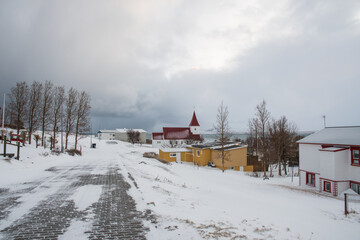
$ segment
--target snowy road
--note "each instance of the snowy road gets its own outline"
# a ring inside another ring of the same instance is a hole
[[[106,160],[100,161],[105,157],[92,155],[90,160],[69,162],[65,165],[53,166],[44,170],[51,175],[41,175],[37,178],[33,178],[32,181],[19,183],[0,188],[0,239],[130,239],[145,239],[145,235],[148,230],[142,223],[143,219],[148,216],[136,210],[135,201],[126,193],[130,186],[124,179],[117,164],[121,159],[114,160],[109,155]]]
[[[89,138],[82,140],[83,156],[72,157],[65,154],[58,156],[49,154],[48,149],[35,149],[32,145],[22,149],[23,160],[0,161],[0,239],[148,239],[152,240],[165,239],[297,239],[358,239],[360,218],[358,211],[345,217],[343,213],[343,203],[341,199],[321,195],[308,189],[298,188],[298,177],[292,182],[290,177],[275,177],[265,181],[260,178],[251,177],[246,173],[235,171],[227,171],[223,173],[217,169],[208,167],[196,167],[190,163],[181,163],[164,164],[154,159],[143,158],[143,153],[157,150],[148,145],[142,146],[121,142],[115,142],[97,141],[97,149],[88,148]]]

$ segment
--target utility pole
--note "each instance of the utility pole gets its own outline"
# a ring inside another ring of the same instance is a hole
[[[62,154],[64,152],[63,141],[63,105],[61,105],[61,118],[60,116],[61,124],[61,150]]]
[[[2,141],[4,141],[4,129],[5,131],[4,127],[5,113],[5,107],[6,93],[4,93],[3,107],[2,112]]]
[[[326,115],[322,115],[324,123],[324,128],[326,128]]]
[[[92,123],[90,123],[90,137],[91,135],[90,144],[91,149],[92,147]]]

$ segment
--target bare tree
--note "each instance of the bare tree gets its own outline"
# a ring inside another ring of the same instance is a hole
[[[66,109],[65,116],[66,120],[65,125],[65,149],[69,148],[68,147],[68,138],[74,127],[75,119],[77,111],[77,107],[78,107],[76,103],[77,103],[78,95],[79,94],[74,88],[70,88],[68,91],[66,99]]]
[[[32,134],[36,129],[38,126],[39,122],[41,118],[41,104],[42,90],[43,86],[41,82],[34,81],[31,86],[30,88],[29,95],[29,104],[27,120],[28,120],[29,138],[29,144],[31,144]]]
[[[127,133],[128,141],[132,143],[133,144],[139,142],[140,142],[140,132],[138,131],[134,131],[133,129],[129,129],[128,131],[127,129]]]
[[[40,139],[41,138],[40,135],[36,134],[34,134],[35,139],[36,143],[36,148],[38,148],[38,142]]]
[[[267,163],[268,137],[268,126],[270,118],[270,113],[267,109],[265,100],[264,99],[261,103],[256,106],[256,114],[255,114],[259,124],[261,149],[262,158],[264,175],[264,179],[267,179],[267,173],[266,175],[267,167]]]
[[[89,117],[90,113],[91,106],[90,105],[90,98],[89,94],[84,91],[79,94],[77,104],[77,109],[75,127],[75,149],[77,149],[78,140],[78,136],[80,132],[81,131],[85,131],[89,129],[90,121]]]
[[[252,155],[256,154],[254,155],[258,156],[259,148],[259,140],[260,124],[258,119],[256,118],[251,118],[248,123],[249,131],[249,135],[246,141],[246,142],[248,146],[248,150],[251,154]]]
[[[53,135],[51,145],[52,150],[54,147],[55,149],[56,136],[57,131],[58,133],[58,124],[59,124],[62,117],[61,114],[61,109],[63,105],[64,99],[64,91],[65,93],[64,87],[55,87],[54,90],[53,100],[52,111],[52,117],[53,131]]]
[[[228,152],[225,151],[225,147],[226,143],[230,140],[231,134],[231,132],[229,124],[229,114],[227,106],[224,106],[223,102],[222,101],[220,105],[218,108],[216,122],[214,126],[215,129],[217,133],[217,140],[220,144],[221,145],[221,149],[219,149],[220,155],[221,153],[222,165],[222,171],[224,172],[225,166],[224,168],[225,162],[225,160],[229,157],[227,156]]]
[[[274,151],[275,158],[277,158],[279,175],[281,175],[281,165],[282,165],[286,175],[287,173],[286,168],[287,160],[293,157],[296,153],[296,148],[292,147],[296,144],[296,128],[295,124],[289,123],[286,117],[282,116],[279,120],[272,120],[272,122],[269,129],[271,149]]]
[[[44,146],[44,143],[45,129],[47,126],[49,122],[50,112],[53,101],[53,85],[50,81],[46,81],[44,85],[44,88],[42,98],[41,120],[41,126],[42,132],[41,145]]]
[[[11,119],[13,122],[12,124],[16,127],[17,131],[18,136],[19,135],[20,129],[25,127],[24,126],[24,122],[26,115],[28,104],[27,106],[28,100],[28,96],[29,90],[28,86],[26,82],[18,82],[20,83],[16,83],[16,87],[11,88],[10,99],[9,107],[9,111],[11,115]]]

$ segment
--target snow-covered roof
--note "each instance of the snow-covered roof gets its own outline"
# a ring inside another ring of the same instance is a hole
[[[161,148],[159,149],[163,152],[190,152],[192,151],[186,148]]]
[[[128,130],[133,130],[133,131],[142,133],[146,133],[146,131],[142,129],[129,129],[123,128],[121,129],[116,129],[117,132],[123,133],[127,133]]]
[[[247,147],[247,145],[243,145],[231,144],[227,144],[229,145],[224,145],[224,148],[223,148],[220,146],[211,147],[210,149],[215,150],[222,150],[220,149],[228,150],[232,150],[236,149],[243,148]]]
[[[306,137],[298,141],[298,143],[303,144],[301,143],[310,144],[331,144],[335,145],[356,146],[360,146],[360,126],[355,126],[351,127],[329,127],[325,128]]]
[[[114,130],[100,130],[97,132],[102,133],[113,133],[116,131]]]
[[[218,150],[222,149],[221,143],[217,142],[208,142],[210,143],[195,144],[190,147],[194,147],[192,148],[206,149]],[[231,150],[240,148],[244,148],[248,146],[247,145],[243,145],[235,142],[227,142],[226,144],[225,142],[223,149],[226,150]]]

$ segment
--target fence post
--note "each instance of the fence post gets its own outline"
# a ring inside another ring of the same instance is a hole
[[[349,214],[348,213],[347,208],[347,193],[344,193],[344,199],[345,203],[344,201],[345,207],[344,205],[345,209],[345,215]]]
[[[6,135],[4,135],[4,139],[2,140],[4,140],[3,145],[4,143],[4,157],[6,157],[6,144],[7,138],[6,140]]]

